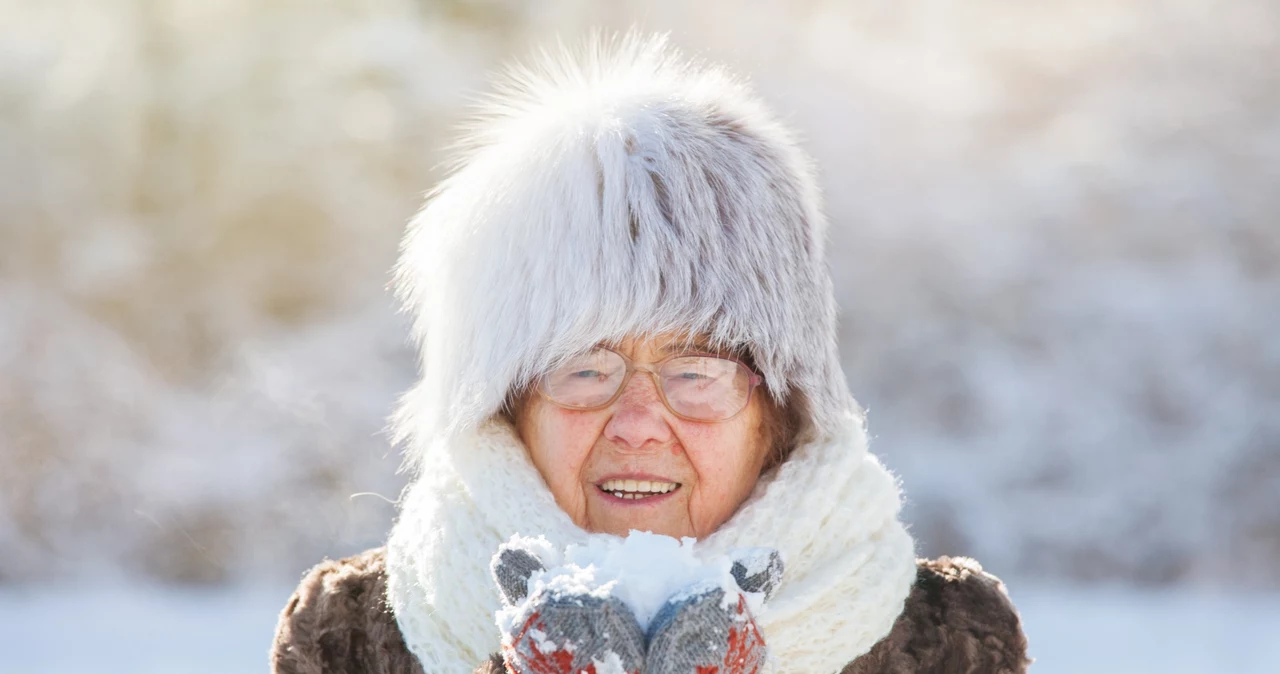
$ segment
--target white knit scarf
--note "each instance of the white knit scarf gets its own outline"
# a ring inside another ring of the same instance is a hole
[[[859,419],[850,417],[841,436],[800,446],[781,467],[763,477],[743,506],[717,532],[695,544],[698,554],[724,554],[737,547],[766,546],[780,550],[786,566],[783,581],[758,621],[768,646],[770,667],[776,672],[814,674],[837,672],[888,634],[915,579],[914,544],[899,520],[900,497],[896,480],[866,448],[866,436]],[[406,643],[429,674],[470,672],[500,647],[494,616],[500,601],[487,567],[498,546],[513,534],[542,535],[559,547],[584,541],[588,535],[558,507],[510,424],[493,420],[465,437],[427,447],[424,473],[407,489],[387,548],[388,598]]]

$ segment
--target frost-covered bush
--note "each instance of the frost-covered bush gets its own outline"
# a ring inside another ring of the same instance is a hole
[[[875,448],[904,479],[910,520],[926,554],[973,553],[995,572],[1159,582],[1273,583],[1280,548],[1280,191],[1280,84],[1269,65],[1280,61],[1280,9],[1275,2],[1045,2],[743,3],[340,0],[307,3],[183,0],[10,0],[0,4],[0,550],[0,581],[115,572],[184,581],[294,576],[308,563],[379,542],[394,510],[384,499],[398,496],[397,455],[380,431],[396,397],[416,375],[414,359],[385,287],[401,227],[433,180],[452,127],[489,69],[557,33],[568,37],[593,24],[673,29],[676,43],[741,68],[800,130],[822,167],[831,218],[830,256],[842,305],[846,374],[869,413]]]

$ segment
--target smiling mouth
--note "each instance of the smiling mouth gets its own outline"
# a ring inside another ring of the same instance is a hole
[[[598,490],[620,499],[629,500],[644,500],[673,492],[681,486],[680,483],[643,480],[607,480],[597,485]]]

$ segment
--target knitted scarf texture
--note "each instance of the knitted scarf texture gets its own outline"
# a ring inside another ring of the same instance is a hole
[[[786,566],[783,581],[757,621],[769,649],[769,671],[801,674],[837,672],[888,634],[903,605],[916,576],[913,542],[899,519],[901,499],[896,480],[868,450],[861,418],[850,415],[839,434],[798,447],[783,465],[763,476],[746,502],[714,533],[694,545],[697,555],[725,555],[735,548],[761,546],[779,549]],[[425,448],[423,470],[402,496],[401,512],[389,538],[387,550],[388,599],[406,643],[428,673],[469,672],[499,649],[500,637],[493,618],[501,603],[488,567],[493,554],[511,535],[544,536],[555,546],[584,543],[591,534],[577,527],[556,503],[510,424],[496,419],[451,440],[437,441]]]

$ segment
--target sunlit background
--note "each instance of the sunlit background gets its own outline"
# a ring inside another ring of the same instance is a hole
[[[403,480],[383,427],[394,401],[416,374],[405,323],[386,289],[401,230],[435,180],[455,126],[496,67],[559,35],[572,42],[594,26],[666,30],[684,50],[736,66],[797,129],[820,164],[831,220],[831,264],[842,309],[842,348],[850,386],[868,409],[874,448],[902,478],[920,555],[970,554],[1004,579],[1024,618],[1038,672],[1273,672],[1280,655],[1280,162],[1280,0],[941,0],[628,2],[467,0],[0,0],[0,635],[0,672],[263,671],[275,617],[305,567],[382,542]]]

